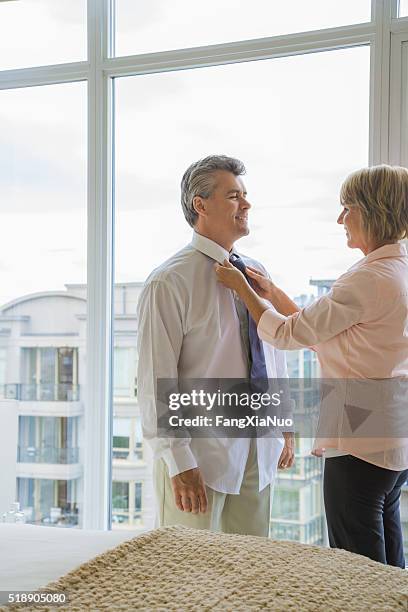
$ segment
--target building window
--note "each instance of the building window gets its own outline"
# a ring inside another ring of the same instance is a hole
[[[18,432],[19,436],[18,459],[19,463],[38,463],[61,464],[71,464],[79,462],[79,446],[78,442],[79,434],[79,417],[45,417],[19,416],[19,423]]]
[[[135,509],[134,507],[135,513],[134,518],[140,519],[140,517],[142,510],[142,483],[135,483]]]
[[[23,382],[21,386],[20,400],[58,401],[78,401],[79,397],[78,376],[78,349],[63,347],[59,348],[49,347],[45,348],[22,348],[22,362]]]
[[[142,521],[142,483],[133,481],[113,481],[112,486],[112,519],[114,526],[126,525],[131,526],[141,525]]]
[[[113,424],[113,459],[125,459],[129,461],[141,461],[143,458],[143,439],[140,415],[132,418],[123,418],[115,417]]]
[[[280,486],[276,486],[273,496],[272,519],[283,519],[291,521],[298,521],[300,518],[300,498],[299,489],[291,490],[285,489]]]
[[[34,524],[72,527],[78,525],[78,506],[77,491],[78,489],[76,480],[65,480],[43,479],[23,478],[21,477],[17,479],[17,495],[22,510],[26,516],[26,522]]]
[[[136,395],[136,352],[134,348],[124,347],[115,347],[114,352],[114,376],[113,380],[114,386],[114,397],[134,398]]]
[[[122,482],[114,481],[112,484],[112,505],[114,514],[124,513],[123,512],[127,513],[129,509],[129,482]]]

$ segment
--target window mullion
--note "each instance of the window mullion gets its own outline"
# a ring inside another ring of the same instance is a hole
[[[111,405],[112,299],[112,234],[111,161],[111,81],[103,72],[103,63],[108,54],[108,26],[109,0],[88,0],[88,36],[90,72],[88,86],[88,230],[87,327],[87,371],[85,407],[84,496],[83,527],[90,529],[106,529],[110,528],[111,504],[111,450],[112,440]]]
[[[397,15],[397,0],[372,0],[372,18],[375,24],[375,35],[371,50],[370,89],[370,133],[369,156],[370,164],[388,163],[389,159],[389,119],[390,97],[390,58],[392,18]]]

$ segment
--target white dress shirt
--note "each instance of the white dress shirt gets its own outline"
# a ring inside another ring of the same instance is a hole
[[[187,379],[204,378],[248,378],[247,359],[242,345],[239,320],[235,306],[233,292],[217,282],[213,264],[229,258],[229,253],[215,242],[194,232],[192,242],[153,271],[146,282],[138,303],[138,400],[141,410],[144,438],[151,444],[156,458],[162,457],[167,463],[170,477],[198,466],[207,485],[216,491],[235,494],[239,493],[249,452],[250,438],[157,438],[156,381],[161,378]],[[257,443],[259,478],[259,490],[273,482],[284,439],[280,436],[275,438],[258,438]],[[265,359],[269,378],[287,378],[285,354],[264,343]],[[243,256],[245,263],[264,271],[258,262]]]

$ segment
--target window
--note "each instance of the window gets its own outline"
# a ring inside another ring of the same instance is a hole
[[[142,510],[142,483],[135,483],[135,517],[133,518],[139,518],[140,514]]]
[[[288,521],[292,520],[296,521],[300,519],[300,494],[298,489],[290,490],[278,487],[277,487],[274,493],[272,513],[272,518],[288,520]]]
[[[86,148],[86,86],[82,82],[0,91],[0,128],[2,135],[0,181],[3,205],[0,227],[0,254],[2,273],[0,304],[0,340],[2,360],[2,382],[5,393],[1,394],[0,426],[7,434],[3,455],[7,473],[2,478],[1,512],[6,511],[12,502],[19,501],[30,522],[63,526],[81,525],[82,515],[78,510],[82,506],[84,457],[80,458],[80,448],[83,443],[85,402],[84,384],[86,344]],[[0,3],[0,27],[4,26],[3,12],[4,3]],[[38,1],[39,15],[47,3]],[[75,287],[68,285],[73,278],[78,283]],[[26,3],[21,1],[21,11]]]
[[[51,417],[19,416],[19,423],[18,432],[19,436],[18,457],[18,462],[23,463],[44,463],[57,465],[64,464],[79,464],[79,431],[80,419],[77,417]]]
[[[121,397],[134,398],[136,393],[136,352],[135,347],[115,347],[114,352],[114,396],[118,398]],[[129,334],[130,338],[134,334]],[[128,331],[133,332],[133,329]]]
[[[0,70],[33,66],[54,64],[86,60],[86,0],[2,0],[0,7]]]
[[[140,416],[138,416],[131,418],[120,417],[116,416],[113,423],[113,459],[125,459],[133,463],[140,461],[143,457],[143,442]]]
[[[250,212],[252,233],[240,241],[241,250],[262,261],[273,277],[293,295],[312,294],[309,278],[335,278],[356,259],[356,253],[348,253],[343,244],[343,235],[336,223],[339,207],[338,193],[342,178],[351,170],[368,163],[369,47],[361,47],[306,56],[185,71],[117,79],[115,83],[116,131],[116,277],[119,283],[132,280],[139,283],[158,265],[190,241],[191,231],[184,218],[179,203],[179,180],[190,162],[214,151],[226,152],[245,160],[248,172],[246,182],[252,207]],[[303,350],[290,355],[290,376],[308,378],[316,375],[316,356]],[[296,476],[301,487],[308,488],[313,478],[321,478],[322,463],[312,473],[304,471],[307,453],[298,453],[297,464],[289,473],[279,472],[278,484]],[[290,517],[298,511],[287,502],[284,506]],[[138,139],[145,144],[143,149],[134,146]],[[163,178],[157,187],[157,167]],[[288,246],[288,233],[279,228],[290,228],[291,238]],[[283,267],[277,264],[290,251]],[[322,518],[324,511],[321,503],[319,512]],[[240,126],[238,139],[235,131]]]
[[[141,522],[142,504],[142,483],[133,481],[125,482],[113,481],[112,486],[112,493],[113,527],[118,528],[123,525],[128,528],[134,526],[139,526]]]
[[[74,527],[78,525],[78,496],[76,491],[77,485],[75,480],[63,480],[19,477],[17,481],[17,492],[18,500],[26,518],[26,522],[41,525],[48,525],[64,527]]]
[[[112,499],[112,503],[114,512],[118,512],[123,511],[127,512],[129,507],[129,482],[117,482],[113,481]]]
[[[57,401],[71,401],[79,398],[78,377],[78,348],[56,348],[22,348],[23,382],[20,386],[20,396],[26,400],[31,399]]]
[[[408,0],[399,0],[399,17],[404,17],[408,16]]]
[[[126,55],[191,47],[292,33],[370,21],[371,5],[370,0],[306,0],[292,0],[283,4],[266,0],[222,0],[209,0],[193,7],[188,0],[153,0],[143,3],[132,0],[116,0],[116,51],[118,55]]]
[[[343,234],[335,226],[339,186],[346,173],[369,162],[408,163],[406,72],[408,26],[403,19],[389,23],[380,17],[397,5],[394,0],[318,0],[209,2],[108,0],[4,0],[0,2],[0,185],[1,193],[0,264],[2,276],[0,303],[0,441],[4,467],[0,476],[0,513],[18,498],[34,523],[108,528],[109,426],[111,361],[114,357],[113,396],[114,432],[113,453],[114,525],[153,526],[152,461],[147,444],[142,453],[140,417],[135,388],[136,305],[143,281],[151,269],[190,240],[190,231],[180,213],[178,184],[182,173],[191,161],[216,150],[242,157],[248,168],[247,182],[252,201],[252,233],[241,245],[246,252],[263,261],[279,285],[302,300],[325,289],[317,281],[334,278],[355,261],[356,254],[344,249]],[[276,505],[283,518],[272,518],[272,536],[323,543],[323,514],[294,523],[288,516],[298,511],[293,493]],[[279,473],[276,490],[295,484],[300,494],[320,483],[321,464],[309,455],[308,440],[298,440],[296,470],[285,476]],[[46,478],[42,471],[52,458],[63,462],[64,448],[71,478]],[[315,364],[307,355],[297,354],[290,365],[294,376],[313,375]],[[111,286],[112,204],[115,215],[114,292]],[[113,117],[115,140],[114,178],[108,162],[114,153],[109,129]],[[109,352],[111,305],[114,312],[114,356]],[[116,39],[116,50],[99,34],[101,26]],[[111,117],[110,90],[115,85],[115,116]],[[407,0],[400,0],[400,17],[408,16]],[[106,21],[111,3],[116,9],[116,20]],[[225,42],[221,50],[197,47]],[[388,68],[392,74],[391,97],[387,89]],[[111,177],[115,186],[114,203],[110,197]],[[92,432],[84,430],[85,410]],[[377,42],[391,39],[391,50]],[[95,82],[108,83],[96,93]],[[27,470],[27,462],[35,468],[34,478]],[[313,493],[314,504],[319,507],[320,497]]]
[[[359,47],[339,51],[175,72],[118,79],[115,84],[116,128],[116,278],[143,281],[154,268],[191,240],[191,231],[182,214],[179,202],[179,180],[190,162],[217,150],[243,159],[247,168],[246,184],[253,207],[250,213],[252,233],[240,241],[240,250],[262,261],[278,284],[295,296],[303,292],[311,293],[310,278],[335,278],[357,259],[357,254],[344,248],[344,233],[336,223],[339,209],[339,187],[347,173],[368,163],[369,47]],[[288,232],[290,232],[290,257],[286,257],[284,269],[277,264],[288,251]],[[158,167],[162,181],[157,186]],[[143,149],[134,145],[139,141],[144,143]],[[235,133],[239,124],[239,138]]]

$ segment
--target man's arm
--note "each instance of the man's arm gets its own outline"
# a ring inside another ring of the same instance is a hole
[[[179,509],[190,512],[206,511],[207,501],[205,486],[195,458],[190,447],[191,438],[159,438],[157,434],[157,379],[171,379],[178,380],[178,362],[183,341],[182,296],[177,295],[177,287],[173,287],[165,281],[152,281],[143,290],[138,305],[138,396],[144,437],[152,447],[155,457],[162,457],[166,462],[172,482],[175,502]]]

